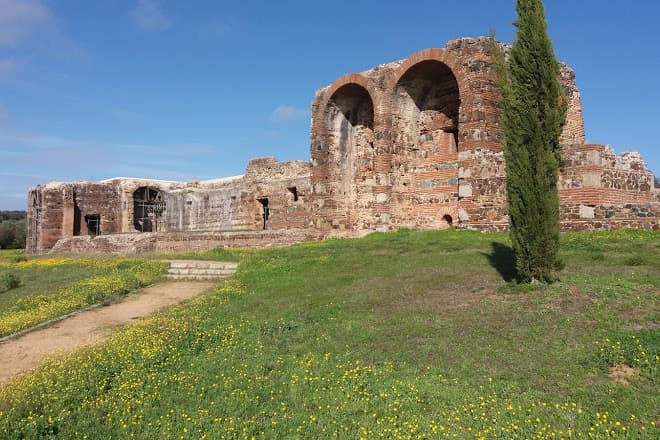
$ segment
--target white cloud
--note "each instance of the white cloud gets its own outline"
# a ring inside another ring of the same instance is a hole
[[[165,15],[161,9],[160,3],[156,0],[138,0],[136,7],[130,12],[130,16],[138,27],[147,32],[160,32],[169,29],[172,25],[172,20]]]
[[[286,105],[280,105],[274,110],[272,112],[270,116],[271,120],[276,121],[285,121],[301,119],[306,118],[310,115],[307,109]]]
[[[4,46],[15,47],[36,32],[46,28],[51,28],[55,26],[55,20],[53,15],[49,9],[39,0],[0,0],[0,46]]]

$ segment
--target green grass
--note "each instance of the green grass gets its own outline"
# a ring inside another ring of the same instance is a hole
[[[0,274],[5,273],[13,273],[20,279],[21,283],[19,287],[0,294],[0,314],[16,305],[17,301],[21,300],[25,300],[38,295],[54,295],[60,290],[74,283],[96,275],[109,272],[109,269],[90,266],[81,266],[74,264],[64,264],[62,265],[46,266],[37,268],[31,267],[27,267],[23,268],[14,266],[8,267],[0,267]]]
[[[210,295],[119,332],[109,342],[54,363],[0,390],[0,438],[40,438],[50,434],[68,438],[327,438],[437,438],[445,435],[460,438],[542,438],[581,437],[657,438],[660,416],[657,398],[660,358],[660,233],[629,231],[562,235],[562,253],[566,266],[555,285],[515,285],[512,256],[506,235],[451,231],[379,233],[357,240],[335,240],[303,244],[283,249],[240,252],[240,272]],[[622,363],[634,368],[626,386],[607,377],[609,368]],[[212,252],[199,257],[225,259],[226,255]]]
[[[94,304],[111,301],[129,292],[149,284],[160,278],[166,269],[166,264],[147,260],[112,258],[70,258],[56,257],[7,262],[0,262],[0,338],[81,309]]]
[[[20,257],[24,255],[24,250],[20,249],[0,249],[0,262],[7,261],[11,261],[18,257]]]

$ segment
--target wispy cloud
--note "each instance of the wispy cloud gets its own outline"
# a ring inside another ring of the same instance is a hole
[[[8,124],[10,121],[10,113],[8,109],[0,103],[0,126],[4,126]]]
[[[160,32],[168,30],[172,25],[172,20],[165,15],[158,0],[138,0],[137,5],[130,12],[130,16],[138,27],[143,30],[149,32]]]
[[[199,39],[205,42],[213,41],[223,37],[232,31],[232,26],[228,20],[221,20],[217,19],[203,25],[199,29],[197,33]]]
[[[280,105],[275,109],[271,112],[270,119],[274,121],[285,121],[301,119],[307,118],[310,112],[306,109],[287,105]]]
[[[204,157],[207,161],[215,162],[225,149],[217,145],[193,142],[181,142],[165,144],[155,144],[147,142],[98,142],[69,138],[22,130],[8,124],[6,128],[0,129],[0,209],[15,209],[14,206],[23,206],[28,188],[51,181],[100,180],[119,176],[123,176],[183,181],[202,180],[218,176],[210,173],[199,163],[199,157]],[[144,158],[148,158],[146,166]]]
[[[5,59],[0,59],[0,78],[6,77],[10,76],[18,70],[20,63],[17,59],[13,58],[7,58]]]
[[[10,47],[14,47],[18,45],[38,31],[55,26],[55,20],[51,11],[45,6],[41,0],[0,0],[0,46]]]
[[[119,107],[112,107],[108,109],[108,110],[111,115],[117,119],[127,122],[139,122],[144,120],[145,118],[143,114],[127,109]]]
[[[68,37],[60,28],[58,19],[43,0],[0,0],[0,48],[9,48],[13,49],[31,46],[43,50],[52,55],[62,58],[86,59],[88,55],[80,43]],[[5,76],[12,72],[22,63],[18,60],[12,59],[4,59],[2,69]]]

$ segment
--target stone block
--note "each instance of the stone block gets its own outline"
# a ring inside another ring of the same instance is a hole
[[[579,208],[579,217],[585,219],[593,219],[595,216],[595,207],[583,205],[582,204]]]
[[[468,184],[459,184],[459,198],[463,198],[472,197],[473,193],[472,185]]]

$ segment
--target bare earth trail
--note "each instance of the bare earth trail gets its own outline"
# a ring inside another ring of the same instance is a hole
[[[0,343],[0,384],[17,375],[25,373],[36,367],[41,360],[50,355],[71,352],[82,345],[101,341],[109,336],[114,326],[132,322],[141,319],[166,306],[178,303],[196,296],[209,289],[215,283],[194,281],[176,281],[157,284],[130,294],[121,302],[85,311],[56,323],[46,328],[33,331],[16,338],[10,339]]]

